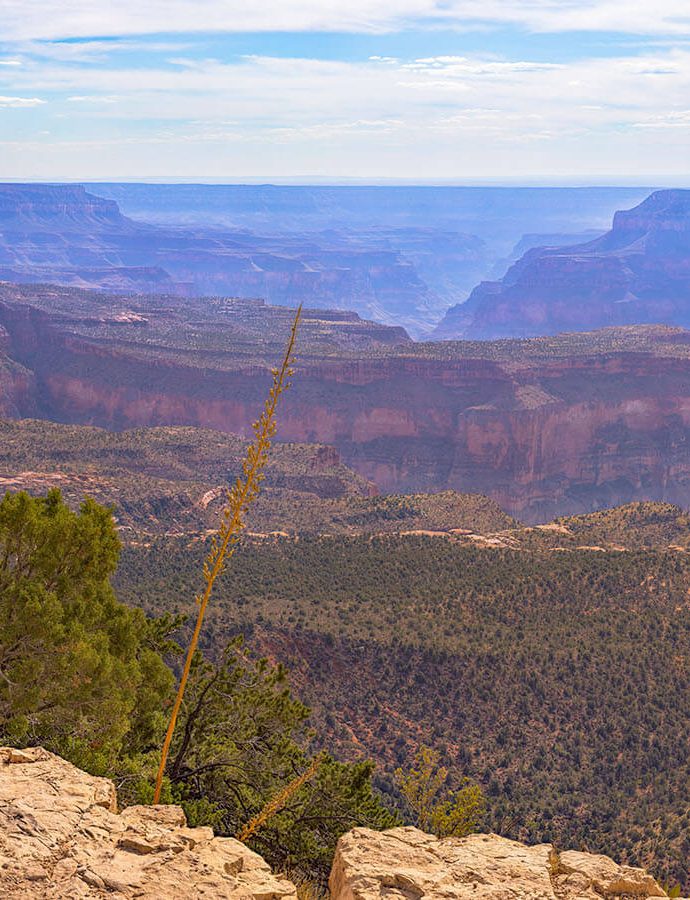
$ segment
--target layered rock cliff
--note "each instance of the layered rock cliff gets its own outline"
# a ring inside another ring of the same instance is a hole
[[[281,409],[279,439],[336,445],[344,462],[385,491],[431,491],[445,489],[484,493],[522,520],[537,521],[637,500],[657,500],[690,505],[690,334],[681,330],[648,327],[606,330],[588,335],[567,335],[549,340],[486,343],[410,344],[402,330],[390,329],[341,314],[309,313],[301,331],[299,371]],[[267,389],[270,368],[280,356],[291,315],[289,310],[244,302],[163,300],[5,286],[0,289],[0,324],[5,328],[7,355],[32,375],[32,391],[12,390],[14,413],[116,428],[186,423],[248,436]]]
[[[656,323],[690,326],[690,190],[666,190],[656,192],[634,209],[615,213],[611,230],[595,240],[567,247],[543,247],[530,250],[512,266],[502,280],[481,283],[464,303],[451,307],[434,333],[438,339],[489,339],[554,334],[561,331],[582,330],[618,325]]]
[[[96,196],[80,185],[0,184],[0,232],[3,236],[59,229],[65,233],[79,232],[92,234],[115,229],[132,232],[137,230],[135,223],[121,214],[116,202]]]
[[[486,268],[485,244],[476,236],[425,227],[353,230],[340,228],[290,234],[211,229],[199,225],[173,228],[133,220],[121,214],[116,202],[74,185],[0,184],[0,279],[29,283],[48,282],[85,287],[98,287],[120,292],[145,291],[191,296],[221,294],[264,298],[271,302],[347,308],[386,323],[408,325],[417,332],[428,331],[453,301],[465,295]]]

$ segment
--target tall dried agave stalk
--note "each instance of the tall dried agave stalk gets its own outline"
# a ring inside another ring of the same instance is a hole
[[[259,491],[270,446],[276,430],[276,411],[279,398],[290,385],[289,380],[293,373],[292,364],[297,333],[302,311],[301,304],[296,312],[282,364],[279,368],[273,370],[273,383],[260,418],[253,425],[254,439],[248,448],[243,465],[243,474],[239,476],[232,488],[227,490],[226,504],[223,511],[221,522],[203,566],[205,589],[202,595],[196,597],[198,608],[196,623],[191,639],[162,749],[160,763],[157,775],[153,803],[159,804],[164,773],[171,743],[207,607],[215,581],[222,572],[234,551],[244,526],[244,518],[247,510]]]
[[[269,820],[281,810],[290,798],[294,794],[315,775],[323,760],[323,754],[319,754],[312,761],[309,767],[287,785],[273,798],[241,829],[237,836],[238,840],[244,843]]]

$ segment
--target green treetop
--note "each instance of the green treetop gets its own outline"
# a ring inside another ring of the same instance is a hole
[[[13,744],[40,744],[85,764],[89,758],[114,759],[126,741],[128,753],[144,747],[160,729],[161,711],[172,687],[172,676],[158,652],[166,628],[147,619],[141,610],[129,608],[118,602],[109,581],[117,565],[120,546],[110,511],[87,499],[76,514],[62,502],[59,490],[53,490],[44,498],[33,498],[25,493],[7,494],[0,502],[0,740]]]

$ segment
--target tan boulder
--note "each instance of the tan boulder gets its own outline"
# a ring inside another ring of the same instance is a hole
[[[472,835],[468,837],[439,839],[413,828],[398,828],[380,833],[359,827],[343,836],[339,842],[330,880],[331,900],[481,900],[597,900],[619,898],[641,898],[666,896],[656,881],[643,870],[617,864],[606,857],[574,852],[559,853],[550,845],[527,846],[492,834]]]
[[[83,898],[162,900],[222,900],[296,900],[295,886],[285,878],[274,875],[262,858],[234,839],[214,837],[211,828],[188,828],[183,811],[176,806],[130,807],[118,815],[114,785],[107,779],[93,777],[39,747],[20,751],[2,747],[0,751],[0,897],[9,900],[77,900]]]
[[[653,878],[642,869],[617,864],[607,856],[573,851],[565,851],[559,854],[559,874],[566,876],[578,875],[586,878],[598,896],[662,897],[666,895]]]

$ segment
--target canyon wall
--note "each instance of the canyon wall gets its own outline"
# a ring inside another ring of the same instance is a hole
[[[546,373],[525,373],[523,383],[513,381],[489,361],[466,366],[403,360],[369,363],[302,366],[280,412],[280,440],[330,443],[337,447],[346,463],[387,492],[430,491],[448,488],[485,493],[522,520],[535,521],[640,499],[666,500],[690,506],[690,363],[648,361],[634,356],[577,366],[566,364]],[[99,358],[99,375],[85,377],[74,369],[46,372],[41,379],[43,404],[61,421],[85,422],[119,428],[158,424],[192,424],[249,435],[267,385],[265,373],[217,373],[141,365],[134,369],[122,359]],[[118,376],[118,366],[127,366],[127,385]],[[137,375],[140,385],[130,384]]]
[[[508,271],[500,281],[486,281],[479,284],[466,301],[450,308],[433,334],[438,338],[493,339],[503,337],[523,337],[630,324],[659,323],[690,326],[690,190],[665,190],[656,192],[635,208],[615,213],[611,230],[596,239],[564,247],[544,246],[528,250]]]
[[[344,462],[387,492],[453,490],[486,493],[513,515],[531,522],[641,499],[690,504],[690,334],[677,329],[641,328],[556,339],[542,350],[533,342],[431,345],[389,344],[377,338],[366,350],[329,352],[305,347],[293,384],[281,407],[279,439],[324,443],[336,446]],[[170,322],[171,310],[148,311],[145,325],[136,309],[118,313],[108,297],[108,315],[120,324],[105,329],[99,315],[70,319],[61,311],[0,299],[0,324],[5,330],[4,349],[17,372],[27,374],[15,384],[5,415],[38,415],[58,421],[99,425],[114,429],[167,424],[197,425],[248,436],[271,379],[264,358],[278,360],[281,329],[276,329],[276,347],[264,348],[259,356],[230,342],[226,355],[195,356],[182,346],[183,327]],[[306,320],[305,340],[313,331],[326,348],[339,340],[352,341],[350,327],[366,330],[366,323],[336,320]],[[194,338],[218,323],[194,318]],[[272,308],[257,306],[267,317]],[[179,346],[170,347],[173,333]]]

